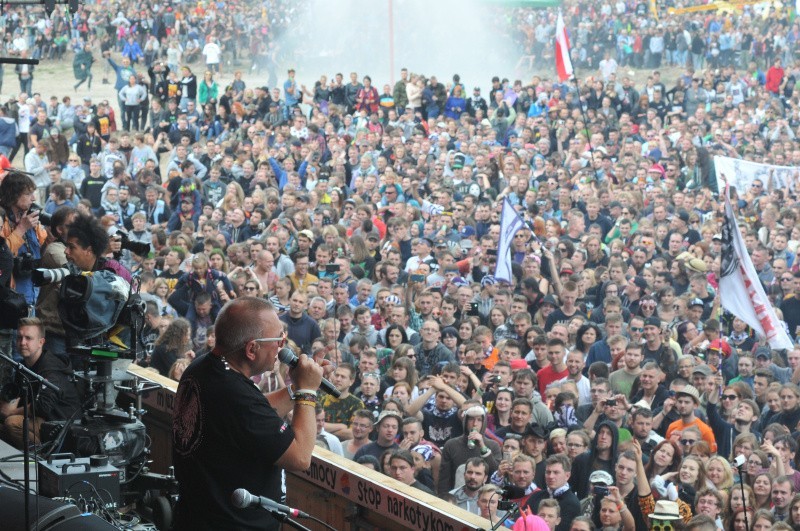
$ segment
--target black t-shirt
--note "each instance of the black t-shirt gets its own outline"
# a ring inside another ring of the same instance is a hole
[[[463,435],[463,427],[456,413],[448,417],[443,417],[435,415],[423,410],[423,426],[425,435],[425,439],[435,444],[441,448],[450,439]]]
[[[177,391],[173,424],[173,461],[179,485],[179,500],[176,507],[176,529],[209,530],[239,529],[276,530],[281,526],[268,512],[258,508],[238,509],[231,504],[231,495],[238,488],[244,488],[254,495],[282,502],[285,496],[283,470],[274,464],[287,451],[295,436],[293,430],[275,411],[252,381],[234,370],[227,370],[219,357],[209,354],[199,358],[186,369]]]

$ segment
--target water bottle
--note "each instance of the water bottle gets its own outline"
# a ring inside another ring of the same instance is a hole
[[[474,439],[470,439],[467,441],[467,445],[469,449],[474,449],[476,446],[476,442]],[[473,428],[471,431],[471,433],[477,432],[477,429]]]

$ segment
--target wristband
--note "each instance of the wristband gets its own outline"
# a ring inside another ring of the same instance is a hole
[[[315,394],[303,393],[299,391],[295,393],[295,401],[308,401],[313,403],[317,403],[317,395]]]
[[[315,401],[305,400],[296,400],[295,403],[296,406],[309,406],[315,408],[316,408],[316,404],[317,405]]]
[[[286,389],[291,400],[295,400],[296,396],[296,395],[293,389],[293,386],[290,382],[286,387]]]
[[[312,395],[317,396],[317,391],[312,389],[297,389],[295,392],[296,395]]]
[[[491,453],[491,451],[488,447],[484,447],[480,452],[480,455],[485,457]]]

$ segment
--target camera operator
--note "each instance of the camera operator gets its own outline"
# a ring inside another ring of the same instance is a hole
[[[42,321],[45,331],[45,338],[51,349],[59,355],[66,352],[66,333],[58,309],[60,282],[53,282],[41,286],[36,305],[36,314]],[[51,221],[50,232],[55,240],[48,244],[42,256],[41,267],[47,269],[63,268],[67,263],[65,239],[68,225],[72,223],[78,214],[76,209],[64,206],[60,208],[53,213]]]
[[[25,365],[33,372],[45,378],[59,388],[60,393],[45,387],[40,388],[36,394],[31,410],[35,415],[29,423],[30,441],[35,444],[39,442],[39,431],[43,422],[69,419],[81,405],[75,385],[71,382],[72,368],[69,362],[49,349],[45,349],[45,332],[42,322],[37,318],[20,319],[17,335],[17,346]],[[6,387],[3,399],[9,399],[0,403],[0,414],[3,418],[2,438],[17,448],[22,448],[23,438],[23,410],[19,405],[18,393],[10,392]]]
[[[0,235],[5,238],[14,258],[12,279],[15,290],[24,296],[29,305],[35,304],[38,292],[31,279],[32,270],[37,267],[47,235],[45,228],[39,222],[40,209],[32,207],[37,187],[30,177],[23,173],[11,170],[0,185],[0,205],[7,211]]]
[[[65,256],[82,271],[88,272],[92,271],[107,270],[112,272],[130,283],[132,279],[130,272],[116,260],[105,257],[110,247],[110,238],[107,232],[96,219],[83,215],[78,215],[67,228]]]

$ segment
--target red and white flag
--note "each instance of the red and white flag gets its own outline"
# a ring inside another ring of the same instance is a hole
[[[561,12],[559,12],[557,20],[556,31],[555,54],[557,74],[560,82],[568,81],[573,75],[573,68],[570,55],[570,44],[566,29]]]
[[[722,307],[752,327],[758,336],[766,338],[772,349],[793,349],[793,344],[783,325],[779,320],[766,294],[748,253],[731,204],[727,188],[724,192],[725,208],[725,216],[722,229],[722,246],[719,288]]]

